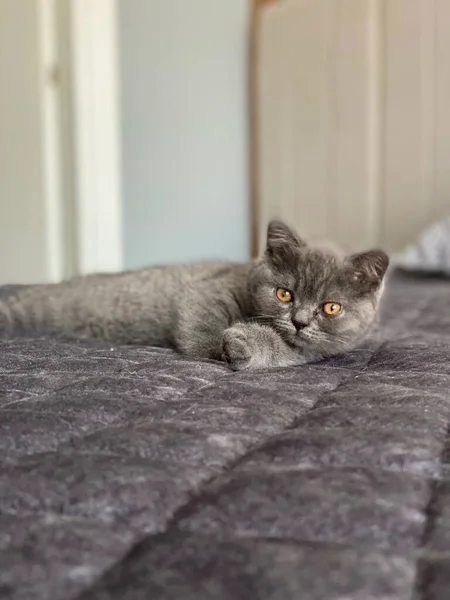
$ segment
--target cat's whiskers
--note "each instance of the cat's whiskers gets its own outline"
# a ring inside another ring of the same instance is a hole
[[[272,316],[270,315],[257,315],[259,316],[254,316],[249,319],[250,321],[255,322],[262,324],[269,324],[269,325],[273,324],[274,320]]]
[[[287,323],[283,321],[278,319],[273,319],[273,323],[278,333],[283,340],[288,342],[292,342],[293,333],[292,326],[288,325]]]

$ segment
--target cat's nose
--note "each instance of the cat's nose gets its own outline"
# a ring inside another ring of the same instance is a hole
[[[307,327],[310,324],[305,320],[307,319],[296,318],[298,317],[294,318],[293,317],[292,321],[297,330],[298,331],[299,331]]]

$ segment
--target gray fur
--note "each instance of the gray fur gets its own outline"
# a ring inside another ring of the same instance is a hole
[[[219,263],[187,266],[158,267],[112,275],[90,275],[54,285],[33,286],[21,290],[0,304],[0,329],[5,335],[32,334],[58,335],[83,338],[96,337],[120,342],[170,347],[181,353],[194,357],[225,360],[235,369],[240,370],[301,364],[348,351],[361,341],[374,322],[382,290],[382,281],[388,265],[388,257],[382,251],[373,251],[345,258],[307,246],[286,225],[273,221],[269,226],[266,252],[259,260],[246,264]],[[339,302],[344,307],[340,314],[330,317],[323,314],[322,307],[325,301]],[[283,303],[275,297],[278,286],[289,289],[293,295],[293,302]],[[303,322],[303,328],[297,331],[294,321]]]

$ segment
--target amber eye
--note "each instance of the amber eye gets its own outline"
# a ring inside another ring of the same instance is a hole
[[[282,302],[288,302],[292,301],[292,295],[290,291],[284,288],[277,288],[276,295],[278,299]]]
[[[332,302],[328,302],[323,305],[323,310],[325,314],[330,315],[335,315],[337,314],[341,311],[342,307],[339,303]]]

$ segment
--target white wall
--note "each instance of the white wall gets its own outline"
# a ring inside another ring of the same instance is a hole
[[[127,268],[145,264],[222,257],[238,260],[247,259],[249,249],[247,159],[247,76],[248,0],[118,0],[121,68],[124,198],[125,260]]]

